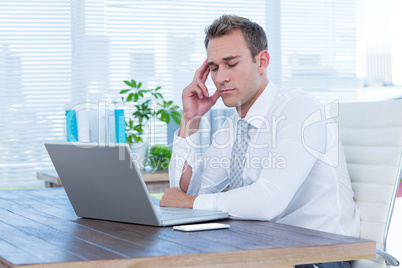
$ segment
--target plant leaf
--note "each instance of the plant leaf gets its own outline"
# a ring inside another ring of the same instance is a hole
[[[128,135],[126,141],[129,145],[130,146],[132,146],[133,142],[132,137],[131,135]]]
[[[126,90],[122,90],[121,89],[120,94],[128,93],[127,92],[131,90],[132,89],[124,89]]]
[[[179,106],[175,105],[170,108],[171,110],[175,110],[179,109]]]
[[[172,116],[176,116],[177,118],[181,118],[182,114],[180,112],[173,110],[174,111],[170,111],[170,112]]]
[[[142,142],[143,140],[140,136],[136,135],[133,135],[134,139],[136,143]]]
[[[172,114],[171,116],[175,123],[179,125],[180,125],[181,121],[180,118],[175,115]]]
[[[140,81],[137,86],[137,90],[138,89],[142,86],[142,83]]]
[[[134,127],[133,129],[138,132],[143,132],[142,125],[139,124],[135,126]]]
[[[123,82],[130,87],[133,88],[133,84],[130,83],[132,82],[125,80]]]
[[[170,121],[170,115],[166,113],[165,123],[166,122],[168,125]]]
[[[133,86],[131,87],[136,88],[137,86],[137,84],[135,80],[131,80],[131,82]]]
[[[169,165],[170,160],[172,153],[170,148],[165,145],[159,144],[157,144],[152,146],[149,152],[149,164],[154,168],[159,169],[157,170],[163,169],[167,169]]]
[[[131,101],[134,95],[134,93],[130,93],[128,97],[127,98],[127,102]]]
[[[170,117],[168,113],[164,110],[159,110],[161,111],[160,116],[161,121],[166,122],[164,123],[169,123],[170,119]]]

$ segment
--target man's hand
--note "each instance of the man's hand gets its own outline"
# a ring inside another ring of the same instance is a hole
[[[209,96],[208,90],[205,84],[209,74],[210,70],[208,63],[206,59],[201,66],[196,72],[192,82],[184,89],[182,93],[183,111],[182,123],[180,127],[179,136],[184,137],[188,136],[192,134],[198,130],[200,120],[203,115],[208,111],[209,111],[219,98],[219,94],[217,90],[215,92],[212,96]]]
[[[210,97],[205,83],[208,77],[210,70],[207,59],[206,59],[201,66],[196,72],[192,82],[182,91],[183,113],[178,136],[183,138],[187,137],[198,131],[201,118],[216,102],[220,96],[217,89],[211,97]],[[192,174],[192,168],[185,161],[182,175],[180,181],[180,187],[185,191],[187,191]],[[165,194],[160,204],[167,206],[180,207],[183,205],[174,201],[176,191],[170,188]],[[192,208],[195,197],[194,197],[189,204],[185,204]],[[180,190],[176,189],[182,193]]]
[[[188,195],[182,191],[176,188],[172,187],[172,188],[165,190],[164,194],[160,202],[160,206],[163,207],[169,207],[188,208],[193,208],[194,201],[196,198],[196,196]]]

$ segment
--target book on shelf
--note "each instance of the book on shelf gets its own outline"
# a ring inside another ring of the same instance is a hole
[[[89,142],[112,143],[125,143],[126,139],[124,110],[122,109],[110,110],[100,107],[96,109],[66,110],[66,137],[68,142]]]

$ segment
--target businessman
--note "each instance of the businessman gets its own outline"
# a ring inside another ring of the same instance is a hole
[[[271,221],[345,235],[358,236],[360,227],[359,214],[353,199],[353,194],[342,147],[337,136],[337,132],[326,118],[325,111],[318,101],[311,96],[299,90],[279,89],[267,78],[267,70],[270,60],[266,36],[262,27],[248,19],[232,15],[223,15],[212,23],[206,30],[205,43],[207,58],[196,72],[193,81],[182,91],[183,115],[180,127],[176,133],[169,170],[171,188],[165,192],[159,205],[164,206],[225,211],[233,218]],[[199,127],[202,116],[211,109],[220,97],[227,107],[234,107],[237,112],[226,120],[223,125],[215,134],[211,145],[203,156],[199,154]],[[216,88],[215,94],[209,95],[205,82],[210,74]],[[313,267],[349,267],[348,261],[337,263],[317,264]],[[231,190],[222,192],[229,184]]]

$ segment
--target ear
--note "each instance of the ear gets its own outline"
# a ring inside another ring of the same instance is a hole
[[[258,65],[259,63],[258,70],[261,75],[268,67],[270,60],[270,56],[268,52],[269,51],[263,50],[256,56],[257,60]]]

